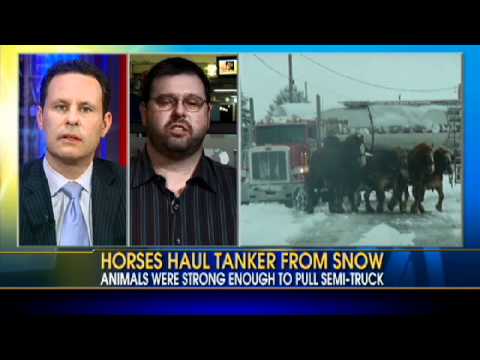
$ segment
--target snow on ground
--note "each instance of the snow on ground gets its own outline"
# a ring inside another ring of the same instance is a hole
[[[327,216],[326,214],[318,213],[310,215],[300,213],[283,205],[275,203],[257,203],[248,205],[241,206],[241,215],[240,238],[248,240],[241,245],[248,246],[255,246],[259,245],[266,246],[290,246],[289,242],[295,240],[302,232],[309,232],[324,220]]]
[[[402,246],[414,246],[413,240],[415,237],[415,233],[409,233],[403,234],[394,228],[384,223],[383,223],[374,227],[366,233],[361,236],[360,240],[359,240],[352,245],[361,246],[381,246],[385,245],[385,240],[390,238],[389,245]]]
[[[384,214],[369,214],[365,212],[363,202],[358,213],[330,214],[326,204],[321,204],[317,206],[313,214],[305,214],[276,203],[254,203],[247,205],[242,205],[240,209],[240,246],[297,246],[302,247],[337,246],[406,246],[429,247],[458,247],[463,245],[462,208],[462,194],[461,185],[457,184],[451,187],[448,181],[448,177],[444,177],[444,188],[445,198],[443,204],[443,212],[438,212],[435,208],[438,197],[436,192],[426,191],[424,205],[426,213],[421,215],[415,215],[408,213],[400,214],[398,208],[392,213],[385,208]],[[409,205],[413,202],[410,196]],[[371,203],[375,208],[375,200]]]

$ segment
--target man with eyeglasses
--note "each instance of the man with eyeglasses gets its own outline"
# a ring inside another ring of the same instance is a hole
[[[164,60],[154,66],[146,76],[142,92],[142,101],[140,108],[143,126],[146,130],[147,138],[145,148],[137,152],[131,161],[131,242],[135,245],[202,246],[231,246],[237,244],[237,217],[236,172],[234,168],[226,166],[212,160],[204,155],[203,142],[210,125],[212,108],[210,97],[210,84],[203,70],[194,63],[186,59],[177,57]]]

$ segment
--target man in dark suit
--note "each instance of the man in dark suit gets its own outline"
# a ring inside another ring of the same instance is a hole
[[[21,174],[20,209],[20,245],[86,246],[107,245],[126,245],[126,181],[124,172],[118,165],[108,161],[95,158],[95,153],[101,139],[107,135],[112,123],[112,115],[108,110],[110,98],[110,89],[105,75],[94,66],[83,61],[72,61],[57,64],[50,68],[41,83],[40,96],[41,104],[38,109],[37,122],[40,128],[45,131],[47,138],[47,153],[43,158],[35,160],[25,165]]]

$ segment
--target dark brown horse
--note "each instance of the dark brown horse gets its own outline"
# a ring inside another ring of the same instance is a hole
[[[423,192],[421,195],[421,202],[425,201],[424,200],[424,195],[426,190],[436,191],[438,195],[438,201],[436,205],[436,209],[441,212],[443,209],[444,192],[443,191],[443,175],[453,175],[452,154],[447,150],[443,148],[439,148],[434,151],[433,155],[434,163],[434,172],[430,175],[425,178],[423,186]]]
[[[372,152],[372,156],[368,158],[367,165],[364,170],[364,174],[363,181],[366,188],[364,195],[366,209],[369,213],[374,211],[370,203],[370,193],[375,190],[377,201],[377,207],[376,211],[380,213],[384,211],[385,191],[389,190],[393,190],[393,195],[388,205],[391,212],[399,202],[401,211],[405,211],[405,205],[401,200],[404,189],[403,185],[407,182],[403,179],[408,179],[408,151],[398,147],[393,149],[386,148],[384,149],[377,149]]]
[[[341,213],[345,212],[343,205],[344,196],[348,197],[353,212],[358,211],[358,205],[355,197],[361,183],[362,168],[366,165],[366,158],[364,140],[363,136],[356,134],[348,136],[343,142],[334,137],[326,138],[324,147],[312,153],[310,164],[310,170],[305,183],[308,201],[306,211],[311,214],[317,202],[322,188],[327,189],[327,194],[324,193],[323,200],[327,200],[329,205],[329,211],[333,213]]]
[[[413,193],[414,201],[411,207],[411,213],[424,213],[424,208],[422,204],[427,183],[434,173],[435,168],[434,164],[433,151],[432,147],[424,143],[420,143],[408,154],[408,159],[409,177],[413,187]]]

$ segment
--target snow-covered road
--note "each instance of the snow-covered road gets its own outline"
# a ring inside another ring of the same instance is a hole
[[[300,247],[349,246],[405,246],[428,247],[459,247],[463,245],[462,226],[462,196],[461,185],[456,183],[452,189],[446,176],[444,182],[445,199],[443,205],[443,212],[439,212],[434,208],[437,201],[437,192],[427,191],[424,204],[427,213],[421,215],[403,214],[399,213],[398,208],[391,214],[385,206],[385,214],[369,214],[365,212],[363,202],[359,213],[335,214],[329,214],[327,203],[317,206],[314,213],[310,215],[288,208],[283,205],[275,203],[255,203],[240,206],[240,246],[296,246]]]

